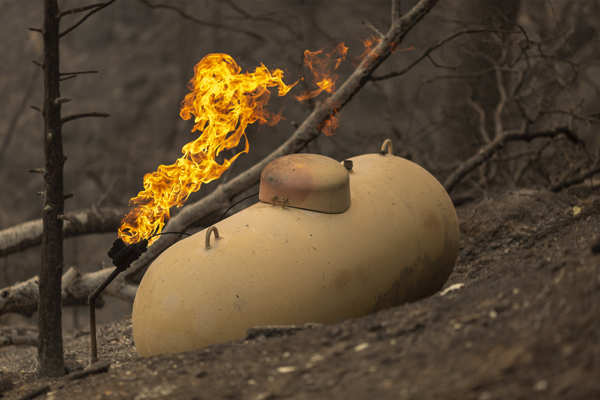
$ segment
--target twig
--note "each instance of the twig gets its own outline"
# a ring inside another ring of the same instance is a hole
[[[64,124],[71,121],[83,118],[93,117],[97,117],[104,118],[111,116],[107,113],[94,112],[90,112],[88,113],[83,113],[75,114],[64,117],[61,121],[62,124]]]
[[[97,70],[83,70],[81,71],[65,72],[61,72],[60,75],[61,76],[80,75],[83,74],[95,74],[100,72]]]
[[[24,93],[20,103],[16,109],[13,113],[10,120],[2,142],[0,145],[0,168],[2,163],[4,154],[7,150],[11,142],[17,127],[19,121],[21,117],[33,90],[35,86],[37,75],[38,77],[39,70],[36,69],[33,74],[27,87]]]
[[[146,6],[152,9],[163,9],[172,11],[176,13],[183,18],[198,24],[221,29],[227,30],[232,32],[241,33],[249,36],[260,41],[267,41],[264,37],[254,32],[242,29],[232,26],[226,25],[211,21],[207,20],[202,20],[186,12],[180,8],[170,4],[157,3],[153,3],[148,0],[137,0]]]
[[[108,372],[111,364],[107,361],[101,361],[90,365],[89,367],[84,370],[76,371],[66,376],[66,380],[75,380],[80,379],[96,374]]]
[[[467,99],[467,103],[471,106],[478,115],[479,123],[478,125],[480,134],[484,143],[490,143],[491,139],[487,130],[486,125],[486,116],[485,111],[481,105],[475,101],[469,96]]]
[[[67,15],[78,13],[101,7],[105,7],[105,3],[96,3],[85,6],[68,9],[59,13],[58,17],[61,18]]]
[[[383,38],[384,36],[384,34],[379,31],[372,23],[366,20],[363,20],[362,23],[368,28],[379,38]]]
[[[293,24],[288,23],[285,19],[272,18],[267,16],[262,16],[254,15],[249,12],[238,5],[232,0],[223,0],[227,4],[235,11],[243,17],[250,20],[257,21],[262,21],[271,23],[280,27],[284,29],[290,33],[294,37],[298,38],[299,34],[292,28]]]
[[[75,23],[70,27],[65,30],[59,34],[59,39],[65,36],[79,26],[95,13],[98,12],[116,1],[117,0],[110,0],[103,3],[99,3],[95,4],[93,8],[89,9],[91,10],[83,16]],[[60,14],[59,17],[60,19]]]

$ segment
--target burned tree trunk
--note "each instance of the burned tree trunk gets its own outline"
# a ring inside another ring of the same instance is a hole
[[[64,100],[60,97],[59,84],[60,77],[59,66],[59,13],[57,0],[44,0],[44,26],[43,30],[44,46],[44,105],[43,109],[44,123],[43,138],[46,162],[44,175],[45,185],[42,208],[43,229],[42,242],[42,259],[39,284],[40,299],[38,308],[39,338],[38,356],[39,360],[39,374],[45,376],[59,376],[64,374],[63,343],[62,339],[61,284],[63,261],[63,223],[62,218],[64,205],[63,190],[63,166],[65,159],[63,153],[61,131],[61,104]]]

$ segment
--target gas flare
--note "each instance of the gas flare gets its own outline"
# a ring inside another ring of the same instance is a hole
[[[191,91],[185,97],[181,104],[180,115],[184,120],[194,118],[193,132],[197,131],[201,134],[194,140],[184,145],[182,149],[183,155],[171,165],[160,165],[156,171],[145,175],[143,179],[143,190],[130,200],[131,210],[123,219],[118,232],[119,237],[128,245],[148,238],[150,245],[156,238],[151,236],[161,231],[170,216],[170,208],[174,206],[180,207],[192,193],[200,189],[201,185],[219,178],[241,154],[249,152],[249,145],[245,131],[248,125],[255,123],[276,123],[282,116],[269,113],[265,108],[271,94],[269,88],[277,87],[279,96],[285,96],[296,84],[287,85],[283,80],[283,72],[280,68],[271,71],[261,64],[252,72],[242,72],[240,67],[230,55],[218,53],[206,55],[194,68],[194,75],[188,86]],[[230,158],[225,158],[220,164],[217,158],[224,150],[236,149],[243,137],[245,141],[244,149],[238,151]]]

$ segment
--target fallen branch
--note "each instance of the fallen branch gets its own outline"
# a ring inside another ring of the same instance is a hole
[[[551,187],[551,191],[558,192],[564,189],[577,184],[583,183],[585,180],[590,178],[597,174],[600,174],[600,162],[597,162],[596,166],[586,170],[582,171],[574,176],[566,179],[561,182],[555,184]]]
[[[320,135],[319,130],[323,123],[350,101],[355,94],[368,82],[371,75],[379,65],[385,61],[413,27],[437,4],[438,0],[420,0],[410,11],[403,16],[393,14],[391,26],[385,35],[339,88],[335,93],[318,105],[289,138],[281,145],[262,160],[246,171],[237,176],[226,184],[222,184],[211,193],[197,202],[183,207],[179,213],[170,220],[164,230],[177,232],[184,231],[194,225],[195,222],[216,211],[221,211],[227,208],[232,198],[258,182],[261,170],[271,161],[286,154],[298,152],[310,142]],[[132,265],[131,269],[125,277],[130,280],[135,280],[145,267],[163,251],[178,240],[177,235],[163,235]],[[398,0],[394,0],[392,9],[399,10]]]
[[[82,305],[87,304],[89,294],[113,271],[113,267],[105,268],[96,272],[81,274],[75,267],[71,267],[62,277],[61,281],[62,289],[61,295],[63,306]],[[26,315],[30,315],[37,310],[39,298],[39,280],[37,275],[27,280],[0,290],[0,315],[7,313],[16,313]],[[132,285],[116,282],[107,287],[105,293],[118,298],[129,301],[133,300],[137,287]]]
[[[66,237],[95,233],[102,233],[115,232],[118,227],[126,210],[115,208],[94,208],[65,214],[62,218],[64,222],[63,227],[63,236]],[[42,219],[37,219],[20,224],[0,231],[0,256],[5,256],[40,244],[42,239]]]
[[[506,143],[512,141],[530,141],[539,138],[552,138],[561,135],[565,135],[570,141],[579,144],[581,140],[568,127],[560,127],[553,130],[535,132],[517,131],[507,131],[499,135],[486,145],[480,148],[477,153],[457,167],[444,182],[444,187],[450,193],[464,177],[476,168],[481,165],[495,154]]]
[[[37,329],[25,327],[7,327],[5,328],[0,328],[0,347],[13,345],[16,346],[34,346],[34,347],[38,345],[38,333]]]

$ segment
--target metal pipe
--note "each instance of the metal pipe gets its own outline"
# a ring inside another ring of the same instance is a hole
[[[88,298],[88,302],[90,306],[90,337],[91,341],[90,350],[90,365],[98,360],[97,351],[96,319],[95,314],[95,303],[97,298],[101,293],[123,270],[117,266],[106,279],[92,292]]]

